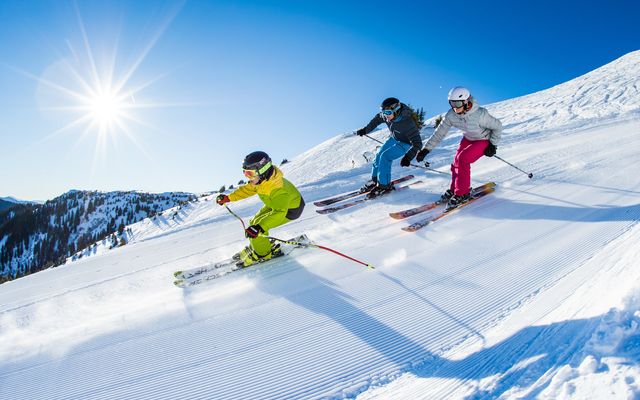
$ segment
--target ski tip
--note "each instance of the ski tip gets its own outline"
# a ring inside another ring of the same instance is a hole
[[[182,286],[184,282],[183,280],[176,280],[172,283],[176,286]]]
[[[173,273],[173,276],[176,277],[182,274],[184,272],[182,271],[177,271]]]
[[[367,267],[370,269],[375,269],[375,265],[374,267],[372,264],[367,264]]]
[[[494,188],[496,185],[496,183],[492,181],[490,181],[479,186],[475,187],[472,188],[472,191],[475,190],[477,191],[489,188]]]
[[[402,214],[397,212],[393,212],[388,214],[390,215],[389,216],[394,219],[403,219]]]

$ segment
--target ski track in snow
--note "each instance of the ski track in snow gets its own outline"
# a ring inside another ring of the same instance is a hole
[[[394,176],[410,172],[426,182],[414,188],[326,216],[316,214],[312,201],[358,187],[368,177],[369,165],[355,157],[376,144],[344,134],[311,149],[285,166],[285,175],[300,186],[308,206],[301,218],[270,233],[283,238],[305,232],[315,241],[376,265],[374,271],[317,249],[301,249],[273,264],[239,272],[189,291],[173,288],[171,272],[221,260],[244,245],[240,223],[209,199],[189,207],[178,222],[144,221],[133,226],[133,241],[128,246],[0,285],[0,399],[312,399],[325,398],[398,399],[530,397],[579,398],[585,377],[602,383],[605,365],[609,371],[615,393],[639,395],[633,372],[608,357],[605,348],[632,335],[636,303],[629,300],[620,311],[609,311],[624,293],[617,289],[633,290],[640,274],[630,267],[639,256],[640,183],[637,166],[640,97],[637,88],[638,51],[579,78],[545,91],[490,106],[507,127],[498,155],[534,173],[533,180],[495,159],[484,158],[473,165],[474,185],[491,180],[498,183],[496,192],[414,234],[399,229],[426,214],[396,222],[387,213],[435,200],[448,184],[447,176],[394,166]],[[460,136],[452,133],[430,157],[433,167],[446,171]],[[230,204],[246,221],[259,206],[257,198]],[[638,351],[624,353],[638,364]],[[381,130],[373,136],[383,140],[387,131]]]

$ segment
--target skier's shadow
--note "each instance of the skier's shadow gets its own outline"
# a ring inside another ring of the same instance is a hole
[[[333,283],[308,271],[305,267],[293,261],[284,275],[295,274],[293,282],[304,282],[306,288],[295,291],[283,291],[284,279],[259,279],[256,288],[277,298],[283,298],[294,304],[319,315],[325,316],[337,323],[399,367],[393,374],[409,372],[419,378],[439,378],[454,379],[467,386],[468,398],[495,398],[505,393],[521,378],[529,382],[536,382],[554,366],[568,364],[577,369],[585,356],[580,352],[602,322],[602,315],[587,319],[568,320],[547,325],[526,327],[499,343],[471,354],[465,358],[453,360],[441,357],[428,350],[425,343],[419,343],[371,315],[359,306],[356,299]],[[421,300],[424,305],[441,313],[469,331],[470,336],[476,336],[484,343],[484,338],[481,333],[438,306],[422,294],[411,289],[388,273],[382,275],[393,284],[401,286],[409,294]],[[636,345],[640,340],[640,335],[635,335],[626,339],[619,347],[631,349],[623,354],[636,362],[640,360],[640,353]],[[495,376],[495,383],[488,389],[479,384],[482,379]],[[538,386],[530,396],[535,398],[549,383]]]
[[[355,298],[339,288],[332,282],[312,273],[302,265],[292,260],[288,264],[295,264],[296,270],[288,269],[287,274],[296,274],[291,280],[287,279],[286,282],[289,286],[292,279],[295,282],[304,282],[306,289],[294,291],[283,289],[283,279],[258,279],[256,288],[277,298],[283,298],[296,305],[316,314],[325,316],[337,323],[364,342],[376,350],[386,358],[398,365],[406,365],[413,360],[432,358],[432,354],[425,348],[418,343],[383,323],[359,307]]]

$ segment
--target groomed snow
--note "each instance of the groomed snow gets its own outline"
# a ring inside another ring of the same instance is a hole
[[[410,171],[425,183],[362,206],[327,216],[316,214],[312,201],[358,187],[367,177],[369,168],[361,154],[375,149],[376,142],[342,134],[295,158],[283,168],[287,177],[299,186],[308,205],[301,218],[270,233],[284,239],[304,232],[315,241],[376,265],[375,271],[318,249],[300,250],[279,262],[244,271],[188,291],[172,286],[172,272],[222,259],[245,244],[239,222],[209,198],[183,208],[178,219],[167,222],[146,220],[133,226],[130,245],[0,285],[0,399],[307,399],[332,398],[385,399],[479,398],[634,398],[640,394],[640,282],[639,258],[640,180],[637,171],[640,123],[640,52],[634,52],[582,77],[542,92],[488,106],[507,126],[498,155],[535,174],[533,180],[496,159],[483,158],[473,166],[474,183],[497,181],[497,192],[413,235],[399,230],[409,222],[392,220],[387,213],[434,200],[448,185],[447,176],[394,165],[395,177]],[[429,158],[435,168],[445,172],[461,135],[452,133]],[[246,220],[259,208],[257,198],[229,205]],[[375,137],[387,137],[383,129]]]

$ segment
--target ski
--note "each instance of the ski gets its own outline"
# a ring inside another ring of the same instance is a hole
[[[398,219],[404,219],[433,209],[437,207],[446,203],[447,202],[440,199],[436,201],[413,208],[397,212],[393,212],[389,214],[391,218]],[[472,188],[471,193],[472,198],[475,194],[488,188],[495,187],[496,184],[493,182],[488,182],[478,187]]]
[[[259,262],[248,267],[243,268],[238,261],[237,255],[225,260],[211,264],[206,266],[193,268],[188,270],[174,272],[174,285],[182,288],[194,286],[219,278],[235,271],[250,268],[270,262],[279,258],[290,254],[295,249],[303,247],[307,244],[311,243],[306,235],[301,235],[287,240],[288,243],[281,244],[281,253],[268,260]],[[297,245],[291,243],[301,243]]]
[[[241,267],[235,260],[229,259],[225,263],[214,270],[210,270],[206,272],[190,278],[180,279],[173,280],[174,285],[181,288],[193,287],[217,279],[236,271],[257,267],[255,266],[266,264],[285,256],[287,254],[281,254],[266,261],[261,261],[248,267]]]
[[[227,274],[240,269],[240,267],[236,265],[236,261],[230,259],[216,264],[216,269],[208,269],[200,274],[194,275],[188,278],[184,277],[177,277],[173,282],[175,286],[183,288],[199,285],[208,281],[219,278]]]
[[[173,273],[175,279],[190,279],[207,273],[208,272],[213,271],[230,266],[236,263],[237,261],[233,259],[229,259],[214,263],[208,265],[187,270],[183,271],[177,271]]]
[[[318,201],[314,202],[314,206],[315,205],[319,207],[323,207],[329,205],[361,195],[368,193],[369,191],[356,190],[351,192],[346,193],[333,197]],[[413,175],[409,175],[390,181],[393,185],[407,181],[415,177]]]
[[[496,187],[489,187],[472,195],[471,199],[467,202],[460,205],[456,208],[452,209],[449,211],[443,210],[439,213],[432,215],[414,223],[400,229],[409,232],[415,232],[420,229],[437,221],[442,218],[446,216],[454,213],[467,206],[486,195],[494,192]]]
[[[368,201],[377,199],[378,197],[370,198],[366,197],[362,197],[347,203],[346,203],[331,207],[322,209],[317,209],[316,212],[320,214],[327,214],[335,212],[344,209],[349,208]],[[396,189],[388,194],[390,194],[399,191],[404,190],[416,184],[422,183],[422,181],[420,180],[395,188]],[[384,195],[379,197],[386,197]]]

